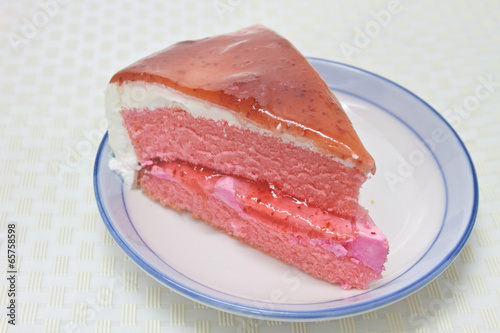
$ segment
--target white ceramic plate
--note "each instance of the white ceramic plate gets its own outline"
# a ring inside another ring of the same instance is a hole
[[[94,173],[95,193],[99,209],[106,227],[119,245],[143,270],[168,287],[198,302],[229,312],[268,319],[283,320],[309,320],[330,319],[353,315],[385,306],[414,292],[428,283],[443,271],[455,258],[467,240],[475,220],[478,202],[477,180],[472,162],[463,144],[454,131],[438,113],[411,92],[384,78],[347,65],[319,59],[308,59],[332,88],[344,106],[367,149],[371,152],[377,162],[377,173],[362,189],[361,202],[370,212],[377,225],[384,231],[391,245],[383,279],[371,284],[370,290],[343,290],[338,286],[318,280],[236,241],[183,213],[179,214],[152,201],[137,190],[123,189],[121,179],[107,168],[111,153],[105,136],[97,154]]]

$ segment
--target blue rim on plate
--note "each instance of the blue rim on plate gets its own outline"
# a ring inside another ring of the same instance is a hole
[[[107,163],[111,151],[109,147],[107,133],[103,139],[98,150],[94,170],[94,189],[99,211],[108,230],[117,243],[133,261],[147,273],[163,284],[196,301],[221,310],[243,315],[276,320],[318,320],[331,319],[354,315],[386,306],[411,294],[430,282],[448,267],[464,246],[473,228],[478,208],[478,185],[474,166],[465,146],[453,129],[440,114],[424,101],[408,90],[393,82],[373,73],[348,65],[332,61],[314,58],[307,58],[327,83],[338,91],[346,93],[368,102],[389,113],[415,133],[431,152],[441,172],[446,193],[446,201],[445,214],[439,234],[422,258],[406,271],[386,284],[352,297],[347,304],[341,304],[336,300],[311,304],[304,309],[300,305],[258,302],[227,294],[213,289],[180,273],[159,258],[138,235],[128,214],[124,199],[123,187],[118,177],[109,170]],[[436,127],[448,137],[446,144],[429,146],[430,139]]]

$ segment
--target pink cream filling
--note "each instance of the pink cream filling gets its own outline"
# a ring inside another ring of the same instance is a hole
[[[211,196],[223,202],[244,217],[256,219],[277,230],[284,233],[290,233],[290,243],[307,241],[315,246],[319,246],[339,257],[348,257],[355,263],[360,262],[378,272],[382,271],[386,259],[388,246],[386,238],[366,213],[360,214],[353,222],[334,215],[291,197],[280,193],[272,184],[262,184],[235,177],[219,174],[209,169],[178,162],[168,162],[148,161],[143,163],[143,167],[147,167],[152,176],[171,181],[181,184],[184,188],[203,196]]]

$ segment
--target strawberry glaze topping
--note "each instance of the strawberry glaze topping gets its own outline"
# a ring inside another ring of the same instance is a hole
[[[374,161],[362,144],[351,123],[340,104],[327,85],[302,54],[288,41],[268,28],[258,25],[227,34],[191,41],[180,42],[140,60],[115,74],[109,82],[142,81],[159,84],[229,109],[243,122],[249,122],[276,133],[288,133],[300,141],[311,140],[320,151],[350,162],[362,172],[374,174],[376,169]]]

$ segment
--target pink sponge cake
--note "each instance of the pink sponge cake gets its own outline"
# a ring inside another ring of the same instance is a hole
[[[110,167],[122,176],[126,186],[138,185],[146,194],[167,206],[183,210],[249,245],[326,281],[340,284],[344,288],[367,288],[370,282],[380,278],[388,252],[388,241],[358,202],[360,187],[375,170],[375,163],[360,141],[341,105],[326,84],[303,56],[287,40],[263,26],[253,26],[232,33],[191,41],[181,42],[136,62],[115,74],[110,81],[106,93],[106,110],[109,123],[109,142],[114,154]]]

